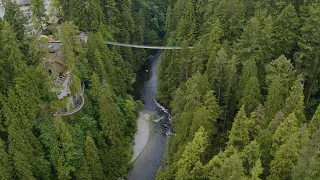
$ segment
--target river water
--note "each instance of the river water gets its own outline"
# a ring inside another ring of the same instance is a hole
[[[151,180],[155,179],[157,171],[161,165],[167,136],[171,134],[172,130],[170,125],[170,121],[171,117],[167,109],[162,106],[156,101],[157,85],[158,79],[157,75],[158,67],[158,63],[161,52],[159,52],[156,56],[145,63],[136,73],[136,81],[133,85],[133,90],[132,94],[136,100],[142,100],[145,106],[145,111],[149,113],[153,114],[151,119],[149,123],[150,127],[150,133],[148,142],[146,146],[138,157],[134,162],[134,167],[130,172],[127,178],[130,180]]]

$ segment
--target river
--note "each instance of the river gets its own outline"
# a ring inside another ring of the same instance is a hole
[[[129,173],[128,180],[151,180],[155,179],[157,171],[161,165],[165,146],[167,137],[167,135],[171,135],[172,130],[170,125],[170,121],[171,117],[167,109],[162,106],[156,101],[157,85],[158,79],[157,75],[159,58],[161,53],[160,51],[156,56],[145,63],[136,73],[136,80],[133,86],[133,90],[132,94],[135,100],[141,100],[145,106],[144,112],[151,114],[151,118],[149,122],[150,130],[149,138],[147,144],[140,154],[134,162],[134,167]]]

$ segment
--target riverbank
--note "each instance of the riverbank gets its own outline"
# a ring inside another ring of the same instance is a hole
[[[138,130],[136,134],[135,133],[134,141],[135,143],[133,147],[134,149],[134,153],[132,157],[131,162],[134,162],[138,157],[142,151],[146,146],[148,142],[150,131],[150,126],[148,121],[151,115],[146,112],[140,112],[139,117],[137,121],[137,126]]]

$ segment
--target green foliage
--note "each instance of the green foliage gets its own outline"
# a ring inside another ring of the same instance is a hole
[[[296,134],[292,134],[287,141],[279,147],[275,154],[275,159],[271,162],[270,175],[268,178],[269,179],[275,180],[280,179],[287,179],[291,178],[291,172],[292,168],[297,160],[298,152],[298,142]]]
[[[319,2],[299,1],[249,1],[245,0],[219,1],[169,1],[166,24],[167,34],[166,40],[168,44],[192,44],[194,48],[188,51],[175,52],[171,51],[165,51],[159,66],[159,85],[158,98],[166,104],[170,104],[174,118],[174,128],[177,133],[177,137],[169,139],[163,166],[156,178],[163,179],[175,179],[169,174],[174,174],[179,168],[177,164],[186,145],[194,137],[195,131],[201,124],[209,135],[211,149],[206,149],[204,153],[206,164],[196,165],[199,179],[222,179],[226,178],[249,179],[292,179],[291,172],[297,161],[299,153],[309,131],[312,137],[317,130],[318,111],[314,112],[319,103],[319,93],[317,88],[319,83],[319,62],[318,37],[319,33],[315,32],[319,24]],[[207,86],[209,82],[209,90],[215,91],[217,104],[223,112],[216,118],[212,118],[201,100],[200,89]],[[198,85],[198,90],[187,91],[187,89],[195,89],[189,80],[199,78],[199,72],[207,77],[207,82],[203,82]],[[307,132],[303,123],[310,120]],[[223,166],[226,162],[231,165],[225,171]],[[210,136],[210,131],[205,127],[210,127],[212,133],[217,135]],[[234,165],[227,161],[233,158]],[[234,173],[235,176],[229,175],[228,172]],[[310,156],[310,164],[314,161]],[[317,172],[314,168],[310,173]],[[309,176],[315,177],[315,174]]]
[[[236,116],[232,126],[232,128],[230,132],[229,139],[227,147],[232,148],[229,150],[233,150],[233,148],[235,148],[239,151],[242,151],[244,148],[250,141],[249,137],[250,119],[246,117],[246,113],[245,112],[244,107],[242,107]]]
[[[295,115],[296,114],[292,113],[288,115],[288,116],[279,126],[275,132],[273,136],[273,148],[276,149],[277,149],[290,138],[291,138],[292,134],[294,134],[298,129],[298,120]]]
[[[86,163],[88,167],[88,173],[90,173],[92,179],[103,179],[103,169],[102,165],[100,161],[100,154],[93,140],[90,136],[89,136],[86,137],[85,147],[86,159]]]
[[[305,92],[307,112],[312,115],[319,103],[319,98],[317,94],[319,91],[318,85],[319,83],[319,73],[320,75],[319,68],[319,64],[320,54],[319,52],[320,46],[318,42],[320,41],[320,36],[317,30],[315,29],[319,29],[320,25],[320,9],[317,2],[313,4],[309,4],[306,18],[304,19],[304,23],[301,28],[301,35],[298,42],[299,50],[295,54],[297,63],[297,67],[300,72],[306,77],[305,88],[306,88]]]
[[[92,0],[90,1],[76,1],[74,7],[74,12],[72,12],[72,16],[76,25],[82,30],[86,30],[97,31],[104,22],[103,12],[101,6],[101,1],[97,0]]]
[[[194,113],[192,123],[190,130],[190,135],[193,135],[202,126],[206,131],[209,137],[212,138],[216,133],[217,135],[216,121],[219,116],[220,116],[221,112],[216,100],[212,91],[208,91],[208,92],[204,97],[204,105],[196,110]]]
[[[187,144],[181,156],[181,157],[177,163],[178,168],[179,168],[176,174],[176,179],[194,179],[199,178],[198,174],[200,170],[204,167],[203,166],[201,162],[201,155],[204,151],[207,145],[208,138],[205,132],[203,127],[200,127],[198,131],[196,132],[193,140]]]
[[[244,169],[242,165],[242,161],[239,156],[240,155],[236,152],[229,157],[225,157],[224,154],[219,154],[212,159],[207,165],[207,167],[209,171],[209,179],[215,180],[217,179],[221,179],[225,180],[230,179],[234,180],[239,179],[243,179],[244,177]]]
[[[304,108],[304,96],[303,92],[304,86],[302,82],[301,76],[298,76],[293,85],[291,88],[291,92],[290,92],[288,97],[285,102],[285,104],[283,110],[286,115],[287,115],[290,113],[294,113],[297,118],[299,121],[299,123],[303,123],[305,121]]]
[[[311,137],[314,137],[316,132],[320,129],[320,105],[319,105],[309,124],[309,129]]]
[[[36,138],[29,130],[33,123],[30,119],[35,119],[37,113],[39,109],[37,106],[39,107],[39,100],[32,88],[37,88],[30,86],[31,84],[22,84],[23,81],[17,84],[15,88],[10,89],[8,93],[8,97],[4,100],[2,105],[7,128],[8,138],[8,153],[11,157],[14,170],[14,178],[22,178],[35,179],[38,175],[37,167],[43,164],[38,164],[39,161],[44,162],[42,154],[40,145]],[[32,92],[28,92],[29,89]],[[15,112],[21,112],[17,114]]]
[[[296,45],[299,32],[299,25],[300,27],[298,16],[294,7],[291,3],[285,8],[284,8],[280,14],[279,14],[275,20],[274,35],[275,35],[274,39],[276,39],[275,43],[275,47],[274,49],[276,50],[275,55],[279,55],[283,54],[288,55],[294,47]]]
[[[262,174],[263,170],[263,169],[260,159],[258,159],[255,164],[255,165],[250,172],[251,177],[248,179],[253,180],[260,180],[259,176]]]
[[[266,111],[266,115],[268,119],[273,119],[277,112],[282,109],[284,102],[284,96],[283,85],[280,77],[276,76],[272,81],[270,85],[269,84],[267,99],[265,103]]]
[[[132,140],[136,130],[136,120],[138,112],[141,108],[141,102],[135,102],[128,94],[132,86],[133,72],[141,66],[155,52],[143,50],[131,50],[127,48],[110,48],[105,44],[105,40],[139,43],[161,43],[159,38],[164,38],[164,17],[166,2],[144,0],[134,1],[106,1],[96,0],[92,1],[56,0],[51,2],[50,20],[52,15],[63,21],[57,28],[59,34],[55,34],[54,38],[62,42],[62,57],[67,67],[65,72],[71,73],[71,82],[70,88],[73,94],[80,90],[82,82],[85,86],[85,105],[82,110],[73,115],[63,118],[50,116],[57,110],[66,106],[68,99],[58,100],[52,89],[52,81],[45,66],[48,62],[49,53],[47,42],[40,36],[25,36],[25,24],[28,23],[16,3],[4,0],[5,12],[4,21],[0,20],[0,92],[1,96],[0,105],[0,133],[1,179],[116,179],[124,176],[131,165]],[[42,22],[47,23],[44,2],[40,0],[32,0],[30,4],[32,13],[32,22],[36,30]],[[88,43],[79,43],[79,30],[89,31]]]
[[[266,68],[267,71],[266,84],[269,84],[267,99],[265,103],[266,111],[266,116],[268,120],[271,120],[277,112],[281,110],[284,104],[284,101],[286,97],[287,97],[289,92],[289,88],[292,82],[292,78],[294,75],[294,68],[290,62],[290,60],[287,60],[284,56],[280,56],[279,58],[269,63]]]
[[[229,1],[227,0],[224,0],[220,1],[215,9],[217,13],[213,15],[216,19],[219,18],[221,22],[222,26],[222,28],[224,31],[225,36],[229,38],[234,40],[238,38],[241,34],[241,30],[244,26],[243,21],[244,23],[245,17],[245,4],[240,0],[233,0]]]
[[[70,133],[68,128],[64,122],[62,122],[61,118],[57,117],[58,118],[54,118],[54,125],[56,137],[58,138],[58,147],[62,147],[58,149],[59,153],[57,160],[57,171],[58,179],[71,179],[71,175],[75,170],[75,168],[73,164],[74,163],[75,155],[75,149],[73,141],[72,136]]]
[[[245,110],[247,113],[251,113],[259,104],[261,99],[261,93],[260,86],[258,78],[258,72],[256,64],[257,63],[253,60],[249,60],[244,63],[243,71],[241,76],[240,83],[242,83],[243,89],[239,89],[242,91],[241,97],[240,106],[244,106]]]
[[[0,179],[115,179],[123,177],[130,166],[131,144],[136,127],[135,122],[141,103],[133,101],[129,94],[134,73],[155,51],[106,46],[105,40],[135,44],[193,46],[193,49],[163,51],[159,67],[158,98],[172,110],[174,131],[178,135],[169,138],[162,167],[156,179],[317,179],[319,175],[319,94],[320,73],[319,69],[320,15],[319,1],[283,0],[278,1],[222,0],[186,0],[153,1],[149,0],[121,1],[117,0],[53,0],[51,14],[65,21],[61,24],[59,38],[62,42],[62,56],[72,76],[71,92],[75,92],[80,89],[80,82],[85,83],[85,107],[75,115],[63,118],[51,116],[51,109],[65,106],[67,99],[59,102],[51,91],[51,80],[43,66],[48,54],[47,43],[35,36],[25,36],[25,19],[18,5],[8,0],[3,0],[5,11],[4,21],[0,20],[0,158]],[[43,0],[32,0],[30,4],[35,27],[46,18]],[[78,38],[79,30],[89,31],[88,42],[80,44]]]
[[[250,144],[246,145],[247,146],[243,149],[242,156],[244,167],[246,171],[247,174],[249,174],[249,172],[252,176],[254,172],[255,176],[258,176],[263,172],[259,169],[263,168],[261,166],[260,156],[261,156],[260,152],[260,148],[258,143],[254,140],[255,141],[251,141]],[[260,162],[260,166],[259,164]],[[256,172],[257,174],[255,174]]]
[[[3,19],[9,23],[12,27],[16,33],[17,39],[22,43],[25,37],[24,32],[25,34],[25,29],[24,24],[26,23],[26,19],[23,14],[19,7],[16,3],[15,1],[5,0],[3,1],[5,12],[5,14]]]
[[[93,74],[92,77],[91,89],[90,93],[92,97],[96,100],[98,107],[99,119],[100,125],[102,129],[103,135],[107,137],[112,143],[116,143],[118,140],[118,132],[120,132],[122,115],[119,108],[117,106],[112,99],[113,95],[110,89],[107,84],[101,84],[99,78],[97,74]]]
[[[34,18],[33,22],[35,23],[38,22],[42,22],[42,18],[46,18],[46,13],[45,15],[46,10],[45,8],[44,1],[42,0],[32,0],[30,3],[30,5],[32,13],[32,18]]]
[[[115,86],[114,89],[121,88],[116,85],[119,84],[123,84],[121,83],[115,83],[115,68],[113,65],[112,55],[110,51],[106,45],[105,44],[101,33],[90,33],[88,37],[88,41],[87,45],[88,47],[87,58],[89,63],[93,65],[93,69],[95,69],[95,72],[98,73],[98,74],[101,79],[102,80],[106,80],[107,83],[113,86]]]
[[[62,43],[63,41],[62,47],[62,51],[64,62],[65,62],[68,69],[73,69],[75,68],[76,56],[76,51],[77,53],[81,52],[81,47],[79,43],[79,41],[77,37],[78,31],[76,26],[71,22],[66,22],[61,25],[61,32],[60,36]]]
[[[10,159],[10,157],[6,151],[6,147],[4,141],[0,140],[0,155],[1,159],[0,174],[0,178],[3,179],[12,179],[13,172],[12,163]]]
[[[1,36],[2,38],[0,43],[2,48],[1,47],[0,58],[1,56],[0,62],[1,70],[2,68],[1,74],[0,81],[2,85],[1,89],[2,91],[3,92],[7,90],[9,86],[13,85],[14,77],[18,75],[20,75],[23,70],[24,66],[24,64],[22,60],[23,55],[19,47],[19,44],[15,35],[14,31],[6,21],[5,21],[2,28],[1,32]]]
[[[318,136],[319,138],[320,131],[318,130],[317,130],[312,138],[308,140],[304,147],[302,147],[299,151],[298,161],[292,170],[292,177],[294,180],[301,179],[311,180],[312,179],[318,179],[320,171],[319,170],[319,155],[320,151],[319,150],[319,146],[320,142]]]

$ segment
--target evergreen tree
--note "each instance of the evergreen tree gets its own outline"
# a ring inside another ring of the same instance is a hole
[[[258,77],[258,72],[256,64],[256,61],[252,60],[248,60],[243,63],[243,64],[241,76],[239,82],[239,88],[237,92],[238,99],[241,99],[243,97],[245,88],[246,87],[246,83],[248,82],[250,77]]]
[[[57,134],[56,126],[61,124],[61,119],[57,118],[56,118],[53,123],[52,119],[46,119],[40,122],[37,128],[40,130],[40,138],[41,142],[47,150],[48,155],[50,162],[53,166],[54,168],[54,172],[53,177],[57,179],[67,179],[70,173],[73,169],[73,168],[70,162],[70,156],[66,157],[63,150],[61,149],[62,145],[59,140],[59,134]],[[57,123],[57,121],[60,121],[60,123]],[[62,124],[65,128],[65,124]]]
[[[237,83],[239,78],[238,79],[237,71],[238,59],[235,55],[231,57],[227,63],[224,78],[225,76],[224,81],[226,82],[224,87],[223,102],[224,116],[224,121],[228,120],[226,119],[228,118],[229,119],[235,115],[235,110],[237,106],[237,100],[236,93],[238,85]]]
[[[217,60],[217,56],[218,50],[220,55],[219,56],[221,61],[220,62],[226,61],[227,55],[225,51],[226,50],[223,50],[219,51],[221,47],[221,39],[223,35],[223,33],[220,26],[220,21],[216,21],[213,26],[212,30],[209,35],[209,43],[206,45],[208,46],[209,58],[206,66],[207,68],[206,74],[207,74],[210,85],[212,89],[215,88],[216,88],[215,83],[215,82],[217,79],[216,74],[217,76],[217,68],[218,70],[217,63],[218,65],[216,58]]]
[[[81,52],[81,47],[79,43],[78,38],[77,36],[79,31],[78,31],[76,26],[71,22],[66,22],[61,25],[61,33],[60,35],[62,43],[63,41],[62,48],[62,53],[64,61],[66,64],[68,69],[73,69],[75,68],[76,56],[76,51],[77,53]]]
[[[269,86],[267,99],[265,103],[266,111],[266,116],[268,120],[271,120],[278,111],[282,109],[284,102],[285,98],[288,96],[290,84],[291,84],[293,75],[295,71],[293,66],[290,62],[290,60],[287,60],[284,56],[280,56],[279,58],[269,63],[266,68],[267,72],[266,82]]]
[[[56,167],[58,179],[71,179],[71,174],[75,171],[74,162],[76,154],[75,153],[74,144],[72,139],[72,135],[70,133],[68,128],[64,122],[62,121],[60,117],[56,117],[55,119],[54,117],[54,123],[55,133],[59,141],[58,147],[62,147],[58,151],[57,167]]]
[[[250,77],[248,83],[247,81],[246,85],[243,98],[241,99],[240,104],[241,105],[245,107],[246,112],[251,112],[255,109],[257,108],[260,103],[259,99],[261,99],[261,92],[259,83],[258,78],[254,77]]]
[[[0,81],[3,86],[1,88],[2,91],[6,91],[9,86],[13,85],[14,77],[15,77],[21,74],[24,68],[24,63],[22,60],[23,56],[16,38],[15,34],[13,30],[7,22],[4,22],[3,28],[2,28],[1,32],[1,36],[2,38],[0,42],[1,46],[0,57],[0,64],[2,71],[0,72],[1,74]]]
[[[226,37],[231,40],[235,40],[239,37],[244,26],[245,16],[245,6],[242,0],[232,0],[230,1],[226,0],[222,0],[221,2],[220,0],[215,9],[214,19],[215,18],[219,18],[221,22],[222,28]]]
[[[3,179],[12,179],[13,171],[13,170],[10,157],[6,151],[6,149],[5,144],[3,140],[0,140],[0,157],[1,161],[0,172],[0,178]]]
[[[242,161],[238,153],[235,153],[230,156],[230,157],[225,159],[223,164],[219,170],[219,179],[227,180],[227,179],[231,180],[235,180],[244,178],[244,169],[242,165]]]
[[[266,12],[264,11],[262,11],[257,18],[258,18],[261,23],[261,34],[259,37],[259,42],[261,49],[262,56],[258,58],[260,59],[259,64],[258,64],[260,69],[261,68],[267,64],[272,58],[276,58],[276,56],[274,56],[274,49],[273,45],[274,43],[273,34],[274,24],[272,16],[268,16]],[[260,78],[261,76],[261,74],[265,73],[263,70],[260,74]]]
[[[245,62],[241,78],[240,83],[244,83],[244,86],[241,93],[242,93],[242,97],[240,102],[240,106],[244,106],[245,110],[247,113],[251,113],[255,108],[257,108],[260,102],[261,96],[260,83],[259,85],[257,67],[255,62],[254,60],[250,60]]]
[[[271,163],[270,174],[267,179],[277,180],[278,179],[291,179],[292,169],[296,163],[297,161],[299,148],[301,147],[300,144],[298,137],[298,133],[292,133],[294,134],[290,134],[286,142],[280,146],[277,150],[275,154],[275,158]]]
[[[89,172],[89,168],[87,163],[84,157],[81,161],[80,165],[81,163],[81,165],[79,169],[76,169],[75,175],[76,179],[83,180],[92,180],[91,173]]]
[[[219,105],[222,98],[223,84],[222,84],[225,66],[225,65],[228,61],[227,58],[228,58],[226,53],[224,49],[223,48],[218,51],[218,52],[214,62],[214,69],[209,69],[208,72],[210,71],[214,73],[212,77],[208,77],[213,80],[210,83],[212,87],[213,88],[214,88],[217,93],[217,97],[218,103]]]
[[[121,122],[122,115],[119,108],[118,107],[114,102],[113,98],[114,96],[108,85],[104,83],[102,84],[101,84],[98,76],[94,73],[91,78],[92,83],[90,84],[91,89],[90,94],[94,99],[97,104],[97,109],[99,120],[100,125],[102,129],[103,134],[106,138],[109,141],[113,144],[117,143],[121,137],[118,133],[121,132],[123,121]]]
[[[93,0],[89,1],[76,1],[75,4],[75,9],[72,15],[76,25],[82,30],[90,30],[97,31],[101,25],[104,21],[104,17],[103,12],[101,6],[101,2],[98,0]]]
[[[299,21],[298,16],[294,7],[291,3],[286,8],[284,8],[280,14],[277,17],[275,21],[274,32],[275,37],[273,38],[277,41],[275,41],[275,45],[276,55],[280,55],[282,54],[289,55],[289,54],[296,44],[299,33]]]
[[[232,149],[233,147],[237,149],[237,150],[241,152],[250,141],[249,137],[249,133],[250,123],[251,125],[250,119],[246,117],[246,114],[243,106],[239,111],[234,120],[231,131],[230,130],[229,140],[227,144],[227,149],[228,147]]]
[[[178,136],[169,140],[163,167],[158,179],[174,179],[171,174],[175,174],[179,168],[177,162],[181,157],[187,142],[191,140],[195,131],[201,123],[205,128],[209,125],[210,114],[203,103],[201,91],[187,82],[197,76],[196,72],[204,73],[208,80],[210,89],[216,91],[218,105],[224,110],[224,117],[217,118],[218,135],[213,137],[209,136],[212,146],[220,148],[220,153],[216,156],[216,148],[206,149],[204,153],[204,161],[208,160],[208,155],[213,156],[210,162],[203,166],[202,162],[193,166],[198,174],[197,179],[292,179],[292,169],[297,161],[301,148],[304,144],[307,133],[305,127],[300,127],[310,116],[319,104],[318,91],[318,85],[319,75],[318,70],[317,45],[318,33],[314,31],[318,25],[318,2],[304,1],[258,1],[254,2],[246,0],[217,1],[191,1],[171,0],[169,4],[166,24],[168,32],[166,41],[172,45],[183,43],[195,46],[191,51],[171,52],[166,51],[160,65],[159,74],[159,98],[172,107],[174,118],[174,128]],[[242,106],[235,118],[228,138],[223,136],[223,132],[228,132],[228,126],[222,124],[222,120],[233,119],[234,113]],[[317,128],[317,111],[309,125],[309,130],[313,135]],[[312,169],[310,177],[316,177],[317,170]],[[302,76],[295,76],[302,73],[306,77],[304,82]],[[221,152],[227,139],[225,151]],[[170,94],[175,91],[173,101]],[[304,107],[304,99],[306,102],[307,112]],[[190,30],[185,33],[187,25]],[[250,119],[246,116],[251,113]],[[260,103],[264,104],[265,110]],[[291,57],[292,61],[286,58]]]
[[[213,91],[208,91],[204,98],[204,105],[202,106],[194,112],[191,126],[189,136],[193,136],[201,126],[204,128],[207,134],[210,139],[217,133],[217,126],[216,128],[217,118],[220,116],[221,112],[219,107],[213,94]]]
[[[320,46],[318,42],[320,41],[320,34],[315,30],[320,28],[320,8],[317,2],[309,6],[307,16],[303,25],[301,29],[301,36],[298,42],[299,51],[295,53],[297,66],[300,71],[306,76],[305,81],[306,79],[305,85],[306,91],[305,89],[306,95],[306,106],[309,113],[309,110],[312,114],[314,112],[319,102],[320,102],[316,95],[320,91],[317,87],[319,83],[319,76],[320,72],[318,66],[319,68],[320,50]]]
[[[24,32],[25,34],[25,29],[24,24],[26,24],[26,20],[22,12],[19,7],[16,3],[15,1],[8,0],[3,0],[5,12],[4,19],[4,20],[8,22],[12,27],[14,31],[15,32],[16,32],[17,39],[22,43],[25,37]]]
[[[295,113],[296,118],[299,120],[299,124],[303,123],[305,121],[304,108],[304,96],[303,92],[304,86],[302,83],[302,81],[301,76],[298,76],[298,77],[295,81],[292,87],[291,86],[291,91],[288,97],[285,102],[284,109],[283,107],[283,112],[287,115],[291,113]]]
[[[8,154],[11,156],[14,169],[14,178],[22,178],[35,179],[40,176],[39,172],[37,171],[39,166],[43,166],[45,164],[39,164],[38,162],[46,162],[42,159],[43,157],[42,150],[39,143],[34,135],[30,132],[29,128],[30,128],[33,122],[29,120],[35,119],[36,113],[38,110],[37,106],[39,102],[37,98],[33,92],[29,92],[25,91],[24,86],[20,81],[15,88],[15,90],[9,89],[8,93],[8,97],[3,102],[3,107],[4,115],[6,122],[8,137]],[[44,177],[42,178],[46,179],[49,177]],[[48,168],[44,166],[43,168]]]
[[[117,6],[116,1],[114,0],[103,0],[102,3],[103,11],[105,16],[106,24],[108,24],[108,30],[109,28],[112,32],[113,33],[118,31],[117,27],[114,26],[117,24],[117,20],[119,19],[120,13],[116,6]]]
[[[44,1],[42,0],[32,0],[30,3],[30,5],[32,13],[33,23],[35,24],[40,23],[40,27],[42,25],[41,23],[43,22],[43,18],[47,18],[45,4],[44,6]],[[37,28],[36,30],[38,30]]]
[[[114,63],[112,59],[113,58],[111,53],[107,46],[106,46],[101,33],[97,32],[99,33],[90,33],[88,37],[88,41],[87,43],[88,49],[86,55],[87,53],[87,58],[89,62],[89,63],[93,65],[93,69],[99,76],[101,80],[105,81],[112,86],[113,86],[115,91],[120,88],[117,84],[124,84],[118,82],[123,79],[117,79],[118,83],[114,83],[115,81],[115,68],[113,64]]]
[[[288,93],[289,90],[288,90],[293,79],[295,71],[290,59],[288,59],[284,56],[283,55],[272,61],[266,66],[267,76],[266,81],[268,82],[265,84],[270,84],[270,82],[278,76],[279,76],[285,87],[284,91],[286,91],[283,93]]]
[[[294,180],[303,179],[310,180],[319,178],[320,171],[319,170],[320,163],[319,154],[320,152],[319,147],[320,143],[319,140],[320,130],[317,130],[312,138],[307,141],[306,145],[299,150],[299,154],[297,163],[295,165],[292,170],[292,177]]]
[[[241,63],[242,63],[245,68],[245,62],[254,60],[258,69],[259,69],[258,74],[258,79],[260,84],[262,85],[264,84],[265,68],[265,64],[271,60],[272,56],[272,46],[273,42],[272,38],[273,22],[270,16],[267,18],[265,13],[260,13],[253,17],[248,21],[240,38],[237,44],[235,45],[237,53]],[[240,85],[245,86],[242,81]],[[239,87],[242,89],[244,87]]]
[[[86,139],[85,149],[86,155],[86,163],[88,166],[88,173],[90,173],[93,180],[94,179],[103,179],[104,175],[103,174],[103,169],[102,165],[100,161],[99,152],[93,140],[90,136],[87,136]]]
[[[273,145],[272,145],[275,150],[277,150],[283,143],[287,142],[289,138],[291,138],[292,135],[298,131],[299,123],[299,122],[294,113],[292,113],[288,115],[288,116],[278,127],[273,136]]]
[[[310,133],[311,137],[314,137],[317,130],[318,131],[320,128],[320,105],[319,105],[309,124],[308,126]]]
[[[284,98],[283,85],[281,80],[279,76],[276,76],[272,81],[268,88],[268,93],[266,103],[265,101],[266,113],[267,119],[269,120],[273,119],[277,112],[282,109],[284,102]]]
[[[184,151],[181,156],[181,157],[177,163],[179,168],[176,174],[176,179],[195,179],[199,178],[197,172],[202,166],[201,161],[201,155],[204,151],[206,147],[208,142],[208,138],[206,133],[205,132],[203,127],[200,127],[198,131],[195,134],[193,141],[187,144]]]
[[[236,46],[239,51],[239,58],[240,58],[242,62],[246,60],[259,60],[259,57],[261,57],[261,48],[259,44],[259,35],[261,27],[260,23],[256,17],[252,18],[248,21],[243,33],[242,34],[238,43]]]
[[[250,173],[251,177],[248,179],[253,180],[260,180],[259,176],[262,174],[263,170],[263,169],[260,159],[258,159],[255,164],[255,166],[251,169]]]
[[[245,172],[248,174],[255,168],[259,168],[259,167],[255,167],[257,164],[258,166],[257,161],[260,161],[260,168],[261,168],[261,164],[260,157],[261,156],[260,151],[260,147],[256,140],[252,141],[244,148],[242,153],[241,154],[242,157],[241,158],[243,161],[243,167],[245,168]],[[260,175],[259,173],[258,176]]]
[[[123,42],[129,42],[130,40],[130,35],[132,34],[134,25],[134,22],[132,18],[132,2],[130,1],[119,1],[117,0],[117,5],[116,5],[119,11],[121,12],[116,20],[116,24],[115,22],[117,28],[115,33],[115,37],[118,41]],[[132,53],[130,49],[127,49],[121,52],[123,56],[128,56],[133,55],[129,53]]]
[[[210,54],[212,58],[214,58],[219,50],[221,46],[224,34],[223,30],[221,26],[221,23],[219,19],[218,19],[213,23],[212,28],[212,29],[209,34],[209,42],[208,47],[207,47]]]
[[[176,37],[178,42],[182,42],[185,41],[190,44],[195,42],[197,35],[199,26],[198,28],[198,26],[196,18],[196,7],[195,3],[197,3],[193,0],[186,0],[188,1],[183,3],[185,3],[185,8],[181,15],[180,16],[181,19],[178,21],[177,26],[177,30],[176,28],[177,33]]]

